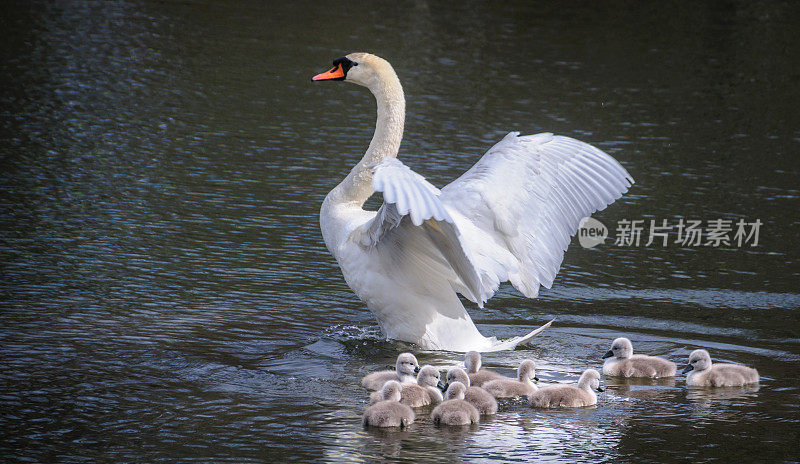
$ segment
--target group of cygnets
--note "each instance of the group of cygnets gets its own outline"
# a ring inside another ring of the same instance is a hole
[[[395,369],[370,373],[362,379],[362,386],[373,391],[370,395],[370,405],[363,415],[364,426],[387,427],[406,427],[415,420],[414,408],[436,405],[431,414],[434,424],[465,425],[479,423],[480,416],[497,414],[499,399],[526,397],[532,408],[571,408],[595,405],[598,400],[594,390],[602,392],[599,371],[590,368],[583,372],[576,385],[553,385],[540,388],[533,382],[537,381],[534,361],[525,360],[518,366],[516,379],[508,378],[490,370],[481,368],[481,355],[473,350],[465,355],[465,370],[457,367],[449,369],[443,384],[438,368],[428,365],[420,367],[415,356],[409,352],[398,355]],[[603,374],[609,376],[651,378],[672,377],[676,375],[676,364],[660,357],[633,354],[632,343],[626,338],[617,338],[611,343],[611,348],[604,356]],[[699,349],[690,353],[688,365],[681,371],[687,374],[686,383],[691,386],[712,387],[729,387],[757,383],[760,377],[755,369],[736,364],[713,364],[707,350]]]

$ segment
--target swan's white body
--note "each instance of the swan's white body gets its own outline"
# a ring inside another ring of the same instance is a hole
[[[319,221],[326,245],[339,264],[348,284],[373,312],[387,338],[415,343],[426,349],[492,351],[514,348],[545,329],[548,324],[524,336],[502,341],[481,336],[458,297],[457,292],[482,307],[504,281],[509,281],[528,298],[537,296],[540,284],[549,289],[561,264],[563,254],[583,218],[615,201],[634,181],[619,163],[602,151],[576,140],[547,133],[522,137],[512,132],[494,146],[466,173],[440,190],[396,159],[404,128],[405,102],[401,84],[389,63],[373,55],[359,53],[346,56],[353,65],[342,79],[368,87],[376,97],[378,114],[375,134],[362,160],[353,168],[347,177],[324,198]],[[375,191],[383,193],[384,203],[377,212],[363,210],[363,204]]]

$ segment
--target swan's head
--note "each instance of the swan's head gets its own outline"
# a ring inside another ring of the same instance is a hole
[[[465,398],[466,390],[466,386],[459,382],[455,382],[450,384],[447,390],[446,395],[446,400],[455,399],[459,399],[463,400]]]
[[[607,352],[606,352],[602,358],[605,359],[611,357],[615,357],[619,359],[626,359],[631,357],[633,353],[632,345],[629,339],[622,337],[616,339],[612,342],[611,349]]]
[[[470,387],[470,380],[468,375],[463,369],[459,368],[452,368],[448,370],[446,379],[445,390],[446,391],[448,386],[453,383],[458,382],[463,383],[466,387]]]
[[[683,369],[682,373],[686,373],[693,370],[702,371],[710,368],[712,364],[711,360],[710,355],[705,349],[699,349],[692,352],[689,357],[689,362],[685,368]]]
[[[439,387],[441,386],[440,376],[440,372],[434,367],[430,365],[424,365],[420,370],[417,376],[417,381],[418,385],[422,386]]]
[[[401,401],[402,395],[402,388],[400,383],[394,380],[390,380],[384,384],[381,391],[383,400]]]
[[[524,360],[518,368],[518,380],[527,383],[537,381],[540,379],[536,376],[535,365],[534,361],[530,360]]]
[[[420,367],[416,358],[413,354],[409,353],[401,353],[398,357],[396,363],[396,373],[400,376],[413,376],[420,371]]]
[[[578,386],[582,388],[594,389],[600,392],[605,391],[600,385],[600,375],[598,371],[593,369],[588,369],[583,372],[578,382]]]
[[[364,86],[373,89],[393,75],[396,80],[396,75],[390,64],[385,60],[377,56],[367,53],[352,53],[345,56],[335,59],[332,64],[333,66],[329,71],[321,73],[313,77],[312,80],[317,81],[329,80],[350,82]]]
[[[475,351],[470,351],[465,354],[465,359],[464,363],[468,373],[476,373],[481,367],[481,356],[479,352]]]

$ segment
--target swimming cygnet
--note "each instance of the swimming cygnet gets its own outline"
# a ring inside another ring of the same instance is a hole
[[[367,408],[363,417],[363,426],[388,427],[404,427],[409,425],[414,422],[415,415],[409,406],[400,403],[401,395],[401,383],[391,380],[384,384],[381,393],[383,399]]]
[[[476,351],[470,351],[465,354],[465,359],[464,364],[470,379],[470,385],[473,387],[480,387],[487,381],[506,378],[500,374],[490,370],[480,368],[482,363],[480,353]]]
[[[518,376],[517,380],[504,377],[500,379],[492,380],[483,384],[482,388],[487,391],[496,398],[509,398],[526,396],[534,392],[538,387],[532,383],[539,380],[535,373],[535,363],[530,360],[524,360],[518,368]]]
[[[528,396],[528,400],[531,407],[538,408],[552,408],[563,407],[568,408],[590,406],[596,404],[597,397],[593,390],[603,391],[599,384],[600,375],[599,372],[593,369],[587,369],[583,373],[578,381],[577,386],[571,385],[557,385],[544,387]]]
[[[442,402],[443,398],[441,390],[444,387],[440,380],[440,372],[434,366],[426,365],[421,368],[417,376],[416,383],[405,383],[401,384],[401,403],[411,407],[421,407]],[[378,391],[370,393],[370,404],[374,404],[382,399],[382,392]]]
[[[632,345],[629,339],[623,337],[615,339],[612,343],[611,349],[602,356],[605,361],[603,367],[603,374],[611,376],[630,377],[647,377],[652,378],[673,377],[676,373],[676,367],[675,363],[659,357],[640,355],[633,355],[633,350]]]
[[[432,419],[435,424],[456,425],[469,425],[479,422],[479,412],[473,405],[464,400],[466,390],[466,386],[460,382],[453,382],[447,389],[445,401],[436,407],[431,414]]]
[[[466,387],[465,397],[464,399],[475,407],[481,415],[492,415],[497,413],[498,407],[497,402],[493,396],[481,387],[470,386],[470,379],[466,372],[460,368],[451,368],[447,373],[446,381],[448,385],[455,382],[462,382]]]
[[[419,372],[419,365],[415,356],[410,353],[401,353],[398,357],[396,363],[396,368],[394,371],[388,370],[380,371],[371,373],[364,377],[361,382],[362,386],[370,390],[381,390],[386,381],[393,380],[401,382],[416,383],[415,374]]]
[[[700,386],[723,387],[740,386],[759,382],[759,375],[756,369],[736,364],[712,364],[709,353],[703,349],[693,350],[689,357],[689,364],[683,369],[682,373],[690,372],[686,379],[686,384],[690,386]]]

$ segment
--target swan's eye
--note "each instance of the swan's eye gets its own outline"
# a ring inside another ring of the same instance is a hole
[[[352,66],[354,67],[359,65],[359,63],[357,62],[352,62]]]

